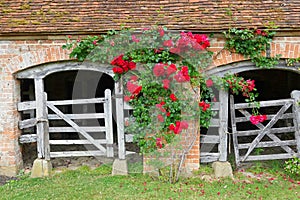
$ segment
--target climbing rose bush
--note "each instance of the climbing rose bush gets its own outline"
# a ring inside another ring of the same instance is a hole
[[[254,80],[246,80],[235,75],[227,75],[223,78],[217,77],[206,77],[204,72],[206,67],[210,65],[212,60],[212,53],[207,48],[211,45],[208,36],[204,34],[194,34],[190,32],[182,32],[178,34],[172,34],[162,27],[142,29],[140,35],[130,30],[110,31],[107,35],[90,37],[76,42],[70,42],[65,45],[65,48],[74,48],[70,55],[81,60],[86,59],[94,62],[109,63],[112,65],[112,69],[115,81],[122,81],[124,86],[124,101],[133,107],[133,111],[132,116],[127,124],[126,131],[135,134],[134,139],[143,153],[151,152],[164,147],[173,141],[176,136],[189,128],[189,121],[194,120],[198,118],[201,127],[208,128],[210,124],[210,120],[213,115],[212,106],[213,102],[218,100],[214,97],[213,90],[213,86],[222,89],[230,89],[233,94],[242,93],[247,102],[254,102],[257,95],[255,87]],[[251,117],[250,121],[254,121]]]

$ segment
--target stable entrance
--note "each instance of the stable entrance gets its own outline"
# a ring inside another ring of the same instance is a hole
[[[261,102],[260,114],[267,114],[267,121],[254,125],[250,123],[249,119],[251,111],[251,105],[245,104],[242,96],[231,96],[226,92],[220,93],[213,108],[217,114],[211,121],[212,126],[207,130],[201,132],[201,162],[226,161],[229,153],[235,155],[236,165],[246,161],[259,160],[286,159],[296,156],[299,157],[300,147],[300,137],[299,132],[300,116],[299,105],[300,77],[298,68],[286,67],[284,61],[273,69],[258,69],[250,62],[244,62],[214,69],[209,72],[212,75],[222,76],[228,73],[237,73],[246,79],[254,79],[260,97],[256,100]]]
[[[25,134],[20,137],[20,143],[36,142],[37,146],[38,158],[49,160],[50,158],[59,157],[88,156],[94,156],[105,155],[109,157],[114,157],[113,145],[114,141],[114,132],[118,146],[118,150],[117,154],[120,159],[125,159],[125,150],[123,122],[123,104],[121,83],[115,83],[112,79],[112,72],[105,66],[86,63],[82,64],[71,62],[66,63],[50,64],[28,69],[20,72],[16,74],[16,78],[23,79],[33,80],[34,86],[34,99],[31,101],[20,102],[18,106],[19,111],[27,113],[27,119],[23,119],[20,123],[20,129],[26,129],[32,127],[36,127],[35,131],[29,134]],[[103,74],[105,84],[101,83],[101,79],[93,94],[93,85],[86,84],[92,79],[92,74],[98,76]],[[59,150],[54,150],[56,146],[70,146],[72,145],[79,145],[90,148],[84,150],[70,151],[61,149]],[[79,74],[84,74],[81,78],[76,75],[76,80],[70,81],[74,84],[59,84],[69,78],[75,70]],[[113,128],[113,111],[115,114],[115,119],[119,126]],[[60,76],[65,73],[68,75],[60,78],[52,78],[56,76]],[[59,87],[64,87],[68,89],[63,90]],[[101,87],[104,85],[109,85],[109,87]],[[115,92],[111,95],[112,90]],[[63,95],[59,95],[60,91]],[[113,95],[114,104],[112,100]]]

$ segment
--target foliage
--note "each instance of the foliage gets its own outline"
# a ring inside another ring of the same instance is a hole
[[[285,162],[284,168],[287,173],[295,175],[300,175],[300,158],[295,157],[286,161]]]
[[[212,170],[207,169],[203,172],[202,168],[195,177],[187,178],[182,178],[174,185],[154,179],[146,175],[139,174],[124,176],[111,176],[111,173],[106,172],[109,167],[103,165],[94,170],[82,169],[71,171],[67,171],[50,177],[40,178],[27,178],[12,182],[0,187],[0,199],[6,200],[9,199],[20,200],[43,199],[49,199],[53,200],[60,199],[125,199],[123,200],[135,199],[228,199],[299,199],[299,192],[300,182],[293,179],[285,175],[282,168],[278,168],[277,173],[269,175],[269,170],[274,168],[263,167],[255,173],[249,173],[247,169],[244,176],[242,172],[236,172],[234,180],[230,179],[212,179],[208,181],[203,180],[203,174],[211,178]],[[253,178],[245,176],[250,174],[254,174]]]
[[[294,67],[295,65],[300,63],[300,57],[296,58],[290,58],[286,59],[286,65],[289,66]],[[298,70],[300,70],[300,67],[298,67]]]
[[[209,38],[206,35],[181,32],[180,34],[175,34],[168,32],[166,28],[160,27],[143,29],[141,33],[126,29],[119,31],[111,31],[107,35],[88,37],[79,41],[73,41],[69,38],[63,48],[73,49],[70,56],[79,60],[89,60],[93,62],[108,63],[112,65],[115,80],[122,80],[126,89],[124,99],[127,102],[134,108],[133,115],[127,128],[127,132],[136,133],[134,138],[143,153],[151,152],[164,147],[173,141],[174,137],[183,131],[188,128],[188,121],[199,118],[201,127],[209,128],[210,120],[213,115],[211,108],[215,98],[213,93],[212,86],[216,87],[220,89],[229,89],[235,94],[242,93],[245,97],[247,102],[254,102],[258,94],[254,93],[255,89],[255,85],[253,80],[246,80],[235,75],[227,75],[222,78],[218,77],[210,78],[206,77],[204,73],[200,73],[210,64],[212,59],[212,53],[206,49],[210,44]]]
[[[233,52],[241,54],[246,58],[250,58],[253,63],[258,67],[263,68],[270,68],[277,64],[279,59],[281,55],[277,55],[273,57],[267,57],[263,55],[267,50],[276,32],[265,29],[267,30],[253,29],[241,29],[233,28],[223,33],[226,39],[225,48]]]

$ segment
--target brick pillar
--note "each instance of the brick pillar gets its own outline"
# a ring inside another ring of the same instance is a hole
[[[163,152],[175,152],[176,156],[180,162],[181,156],[183,151],[187,151],[188,149],[190,150],[186,153],[184,161],[182,165],[182,174],[185,175],[190,175],[192,171],[199,169],[200,165],[200,134],[198,120],[194,120],[196,121],[189,121],[189,128],[185,131],[182,132],[182,134],[177,136],[180,137],[180,141],[178,144],[174,145],[170,148],[167,147],[158,151],[163,155]],[[171,163],[172,161],[170,157],[163,157],[165,156],[157,157],[153,156],[153,157],[148,156],[144,156],[143,159],[144,173],[152,172],[156,170],[153,166],[149,165],[148,162],[151,162],[151,159],[158,159],[161,161],[165,162],[165,166]]]
[[[18,140],[20,134],[20,130],[18,128],[18,122],[20,118],[17,109],[16,103],[19,101],[20,93],[19,81],[15,80],[12,75],[7,68],[0,68],[0,175],[15,176],[18,172],[22,164],[22,158],[21,154],[20,147]]]

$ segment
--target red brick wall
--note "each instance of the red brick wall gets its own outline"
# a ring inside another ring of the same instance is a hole
[[[65,41],[63,40],[1,40],[0,43],[0,174],[5,174],[12,175],[16,174],[20,166],[22,166],[22,161],[18,139],[20,132],[18,125],[19,115],[16,109],[16,103],[20,101],[20,94],[19,81],[13,77],[13,73],[37,65],[49,62],[55,62],[69,59],[68,52],[60,48]],[[271,55],[281,54],[283,58],[295,58],[300,57],[300,37],[278,37],[273,40],[271,47]],[[232,54],[225,50],[222,50],[225,42],[222,38],[213,38],[211,42],[211,49],[214,53],[214,59],[211,68],[245,60],[242,55]],[[196,166],[199,162],[199,142],[198,140],[187,157],[187,165]]]
[[[16,175],[19,169],[22,165],[22,160],[20,146],[18,142],[18,138],[21,132],[18,128],[18,122],[20,117],[16,107],[18,102],[20,101],[20,88],[19,81],[14,78],[13,73],[23,69],[44,63],[68,59],[68,55],[66,51],[62,50],[61,46],[65,41],[38,40],[20,41],[4,41],[0,41],[0,174],[9,175]]]

